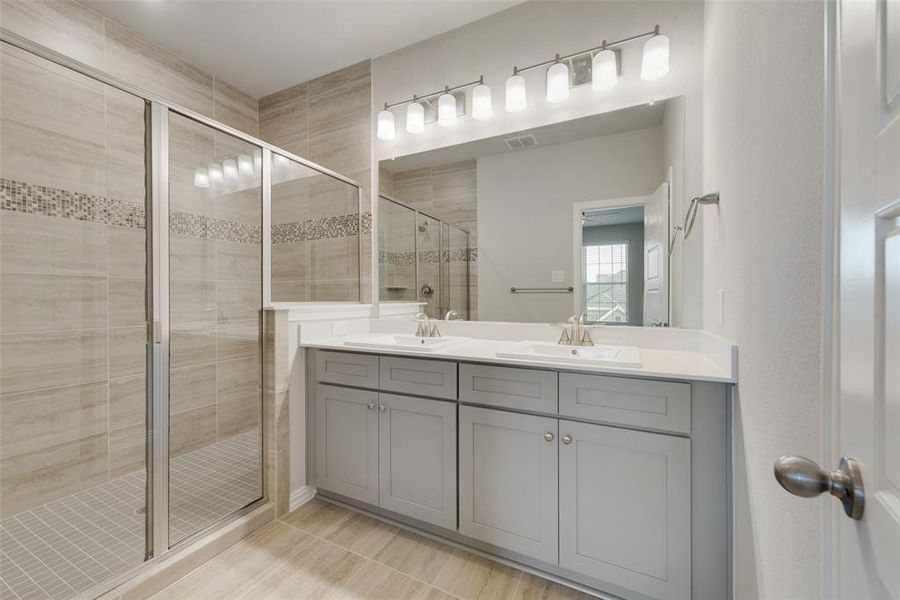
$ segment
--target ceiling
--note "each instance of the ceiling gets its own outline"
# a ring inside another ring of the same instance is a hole
[[[492,156],[521,150],[511,148],[506,144],[507,139],[533,135],[538,147],[542,147],[650,128],[662,125],[667,100],[648,104],[642,104],[618,110],[492,137],[380,161],[380,166],[391,172],[400,172]]]
[[[644,206],[632,206],[628,207],[605,209],[600,209],[583,213],[582,226],[587,227],[617,225],[644,222]]]
[[[383,55],[469,23],[517,4],[522,0],[408,0],[404,1],[316,0],[85,0],[84,4],[217,77],[257,97],[266,95],[367,59]]]

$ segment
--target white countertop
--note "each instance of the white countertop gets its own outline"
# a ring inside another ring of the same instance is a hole
[[[346,345],[346,341],[359,341],[390,333],[413,333],[406,322],[370,320],[363,332],[358,325],[347,335],[325,335],[322,326],[304,336],[301,328],[300,345],[306,347],[367,353],[534,367],[539,368],[663,379],[736,383],[737,346],[701,330],[683,330],[648,328],[615,328],[610,340],[597,338],[597,343],[611,343],[638,347],[641,355],[641,366],[632,367],[609,364],[586,364],[540,358],[530,359],[498,357],[497,353],[513,352],[523,341],[548,341],[548,336],[558,335],[558,330],[545,325],[489,323],[480,328],[478,322],[440,322],[444,335],[469,336],[469,340],[446,349],[426,352],[401,348],[368,348]],[[347,331],[342,327],[335,327],[334,332]]]

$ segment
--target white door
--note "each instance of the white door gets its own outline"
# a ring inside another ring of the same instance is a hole
[[[669,320],[668,293],[668,263],[667,242],[669,215],[669,182],[663,182],[651,195],[645,207],[644,220],[644,313],[643,324],[648,325],[668,324]]]
[[[840,425],[837,454],[858,459],[865,489],[865,508],[861,520],[840,518],[837,533],[837,595],[842,598],[900,598],[900,2],[894,0],[842,1],[839,6],[839,77],[836,84],[839,91],[837,156],[839,168],[839,344],[836,348],[840,378],[838,411]]]

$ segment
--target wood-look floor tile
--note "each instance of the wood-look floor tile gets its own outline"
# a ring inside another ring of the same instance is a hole
[[[298,600],[316,598],[340,598],[339,591],[357,571],[363,567],[367,560],[328,542],[317,539],[280,567],[263,578],[259,583],[248,590],[242,597],[254,600],[273,599]]]
[[[523,573],[520,581],[514,596],[515,600],[590,600],[594,597],[584,593],[528,573]]]
[[[517,586],[521,572],[515,569],[456,548],[446,560],[432,583],[436,587],[466,600],[511,599]]]
[[[344,600],[419,600],[428,592],[429,586],[378,563],[366,560],[362,567],[352,575],[338,592],[337,596]]]
[[[361,514],[355,514],[330,530],[324,538],[347,549],[370,558],[383,548],[398,531],[396,527]]]
[[[426,593],[423,600],[456,600],[456,597],[449,594],[448,593],[433,587],[431,587]]]
[[[313,541],[313,537],[295,528],[276,522],[234,545],[215,558],[154,596],[152,600],[180,600],[185,598],[212,599],[236,598],[277,569]]]
[[[374,556],[374,560],[415,578],[432,584],[445,562],[451,557],[453,551],[450,547],[421,536],[404,531],[400,531]]]
[[[351,511],[330,503],[317,499],[313,499],[293,512],[282,517],[282,521],[299,528],[313,535],[319,536],[331,528],[351,517]]]

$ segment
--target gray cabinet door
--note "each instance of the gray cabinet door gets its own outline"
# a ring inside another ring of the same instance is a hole
[[[378,427],[377,392],[352,389],[321,384],[317,386],[316,401],[317,436],[316,440],[317,458],[317,487],[372,504],[378,503]]]
[[[457,468],[456,403],[381,393],[379,397],[380,461],[380,507],[420,520],[449,529],[457,529]]]
[[[553,371],[469,364],[459,364],[459,397],[460,401],[520,410],[556,414],[558,409],[558,373]]]
[[[377,388],[379,384],[379,357],[374,355],[317,350],[316,354],[317,376],[317,381],[321,383],[328,383],[368,388]]]
[[[467,406],[459,406],[459,459],[460,533],[493,545],[508,549],[553,564],[558,563],[558,464],[557,419],[525,415]]]
[[[404,358],[393,356],[381,356],[380,361],[380,389],[388,391],[456,400],[457,396],[457,363],[448,361],[411,358]]]
[[[560,565],[604,582],[657,599],[688,600],[691,596],[691,489],[690,440],[684,438],[560,420],[559,424],[560,444],[559,466],[560,532]]]

